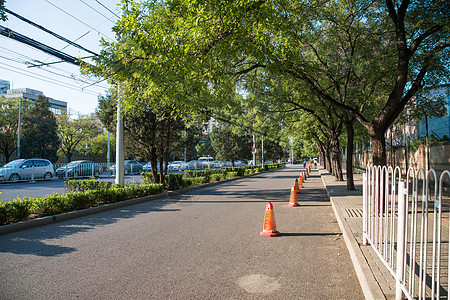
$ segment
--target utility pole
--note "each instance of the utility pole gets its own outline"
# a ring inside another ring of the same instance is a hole
[[[21,158],[20,157],[20,151],[21,133],[21,120],[22,102],[22,98],[19,98],[19,107],[18,124],[18,133],[17,148],[16,153],[17,151],[17,159]]]
[[[120,87],[118,84],[118,90],[117,94],[118,98],[117,113],[117,119],[116,142],[116,166],[115,183],[120,187],[124,187],[124,152],[123,129],[123,117],[121,111],[121,104]]]
[[[110,165],[110,134],[108,130],[107,132],[107,166],[109,169]]]
[[[253,149],[257,148],[256,147],[256,137],[254,133],[253,135]],[[253,166],[257,165],[256,164],[256,153],[254,150],[253,155]]]
[[[264,165],[264,135],[262,135],[261,138],[261,163],[263,167]]]
[[[186,162],[187,146],[187,135],[186,128],[185,126],[184,135],[184,161]]]

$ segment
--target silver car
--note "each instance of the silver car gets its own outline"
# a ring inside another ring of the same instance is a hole
[[[169,164],[168,169],[170,170],[168,171],[174,172],[179,171],[183,171],[189,168],[189,164],[184,161],[175,161],[170,163]]]
[[[188,169],[191,170],[197,170],[202,168],[202,163],[197,160],[193,160],[188,162]]]
[[[50,180],[55,174],[54,168],[52,163],[46,159],[34,158],[32,159],[18,159],[10,162],[0,168],[0,181],[9,181],[16,182],[20,180],[28,180],[39,179]]]

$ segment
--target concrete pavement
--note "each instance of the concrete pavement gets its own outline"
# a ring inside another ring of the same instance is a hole
[[[370,245],[364,246],[362,242],[363,220],[362,178],[361,174],[354,174],[355,187],[358,191],[346,191],[346,181],[339,182],[327,171],[321,168],[315,172],[319,172],[328,195],[333,206],[334,211],[350,254],[363,291],[366,299],[395,299],[395,281],[376,253]]]

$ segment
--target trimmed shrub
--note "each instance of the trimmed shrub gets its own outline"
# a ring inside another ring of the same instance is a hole
[[[183,187],[182,178],[183,180],[183,174],[179,173],[167,173],[165,176],[165,185],[168,190],[173,190],[178,189]],[[142,183],[147,184],[153,184],[153,174],[151,173],[141,173],[142,181]],[[160,175],[160,173],[157,174]]]
[[[24,199],[22,200],[18,199],[13,201],[7,202],[0,202],[0,224],[4,224],[23,221],[27,219],[31,213],[32,209],[32,202],[28,199]]]
[[[9,202],[0,202],[0,225],[26,220],[33,214],[39,217],[47,216],[77,210],[83,209],[108,203],[112,203],[143,196],[157,194],[163,191],[163,184],[152,184],[152,173],[141,173],[143,184],[129,184],[122,188],[117,187],[113,182],[109,182],[97,180],[71,180],[65,182],[67,188],[70,192],[63,195],[51,195],[40,198],[27,197]],[[185,178],[180,174],[175,174],[169,173],[166,177],[166,186],[170,189],[175,189],[213,181],[218,181],[224,178],[232,178],[255,172],[276,168],[284,167],[284,164],[272,164],[263,166],[252,166],[232,168],[208,169],[201,171],[185,171]]]
[[[238,172],[227,172],[226,178],[233,178],[238,176],[238,174],[237,176]]]
[[[77,192],[81,192],[91,190],[97,190],[106,189],[110,188],[116,184],[110,181],[92,180],[68,180],[70,181],[65,181],[65,185],[68,192],[70,193]]]
[[[223,179],[223,175],[221,174],[211,174],[210,178],[212,183],[212,181],[221,181],[219,180]]]
[[[68,195],[73,195],[71,194],[60,195],[54,194],[56,195],[51,195],[40,198],[36,198],[32,200],[33,202],[33,212],[37,217],[41,217],[53,215],[69,211]]]

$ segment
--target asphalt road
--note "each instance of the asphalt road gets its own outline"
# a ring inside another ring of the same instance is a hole
[[[29,182],[4,182],[0,183],[0,202],[5,202],[12,201],[18,198],[29,197],[42,197],[51,194],[65,194],[65,189],[64,180],[58,178],[54,178],[48,181],[39,180],[33,183]],[[141,180],[140,175],[125,175],[125,183],[132,182],[140,182]],[[113,181],[116,179],[108,173],[103,173],[99,178],[106,181]]]
[[[363,299],[363,295],[328,198],[317,174],[308,180],[300,196],[300,207],[288,207],[290,189],[300,170],[300,166],[291,166],[280,170],[205,188],[174,197],[157,200],[0,236],[0,299]],[[283,234],[278,237],[260,237],[267,201],[273,201],[277,228]]]

